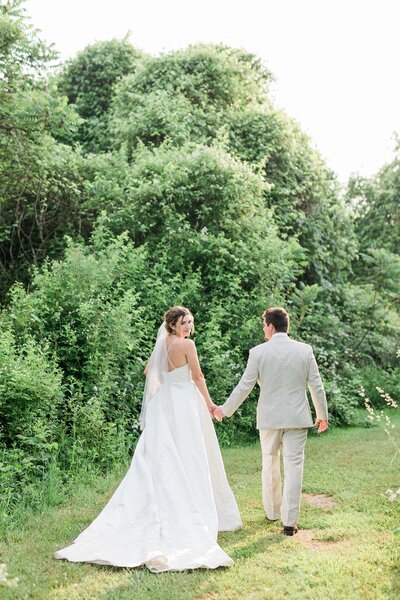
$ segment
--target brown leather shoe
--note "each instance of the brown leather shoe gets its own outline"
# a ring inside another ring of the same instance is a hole
[[[288,536],[292,536],[298,532],[298,528],[297,527],[289,526],[283,526],[282,532],[283,534]]]

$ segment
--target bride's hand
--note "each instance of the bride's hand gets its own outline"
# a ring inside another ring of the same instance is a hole
[[[211,402],[208,406],[208,410],[209,410],[211,416],[213,416],[213,411],[217,408],[217,404],[216,406],[215,404]]]
[[[213,412],[213,416],[217,421],[221,422],[225,415],[224,414],[220,406],[216,406]]]

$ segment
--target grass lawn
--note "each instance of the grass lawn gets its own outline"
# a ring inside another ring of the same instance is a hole
[[[53,550],[68,544],[98,513],[124,474],[121,470],[78,490],[68,502],[31,518],[23,528],[13,530],[0,548],[2,562],[7,564],[10,578],[19,577],[15,587],[0,587],[0,598],[64,599],[151,600],[188,600],[192,599],[217,600],[319,599],[323,600],[400,599],[400,537],[394,536],[393,531],[400,523],[400,501],[391,503],[382,495],[387,488],[397,489],[400,485],[400,465],[398,460],[391,463],[393,448],[382,429],[355,428],[334,430],[320,437],[310,436],[307,444],[303,499],[299,533],[292,538],[280,535],[280,525],[266,522],[261,501],[260,465],[261,461],[259,445],[226,449],[223,453],[228,476],[239,504],[244,524],[242,531],[220,534],[219,543],[236,561],[232,569],[202,570],[178,573],[151,574],[145,568],[123,569],[57,561],[52,558]],[[311,504],[318,494],[327,494],[334,503],[331,507]],[[400,419],[392,417],[399,435]]]

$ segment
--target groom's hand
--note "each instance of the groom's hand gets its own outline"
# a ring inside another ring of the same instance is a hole
[[[328,421],[326,420],[320,419],[316,419],[314,426],[315,427],[319,426],[317,432],[317,433],[321,433],[327,430],[328,428]]]
[[[225,416],[221,408],[217,406],[213,411],[213,417],[216,418],[220,423]]]

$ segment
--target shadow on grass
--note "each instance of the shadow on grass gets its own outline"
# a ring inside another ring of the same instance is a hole
[[[124,569],[126,576],[125,580],[115,584],[111,584],[109,588],[96,596],[97,600],[123,600],[127,599],[132,600],[138,599],[143,600],[174,600],[178,598],[184,598],[190,600],[201,598],[212,598],[214,593],[221,593],[227,584],[227,577],[235,579],[234,573],[230,568],[222,567],[214,570],[204,569],[187,570],[178,572],[167,572],[156,574],[151,573],[144,567],[139,567],[132,569]],[[272,547],[284,541],[284,536],[279,533],[269,533],[261,535],[255,540],[249,543],[244,543],[248,536],[242,537],[237,548],[230,553],[236,564],[232,569],[237,573],[235,566],[240,568],[240,563],[244,564],[249,560],[254,561],[258,555],[270,552]],[[119,568],[106,566],[92,565],[97,571],[115,573]]]
[[[100,600],[123,600],[127,599],[154,600],[171,600],[179,598],[190,600],[205,597],[214,589],[223,588],[227,582],[226,578],[234,575],[230,568],[221,567],[215,570],[207,569],[195,569],[176,572],[172,571],[156,574],[150,572],[146,567],[142,566],[130,569],[123,569],[111,566],[94,564],[90,566],[94,574],[110,574],[109,588],[98,592],[95,597]],[[273,546],[281,544],[285,538],[282,534],[249,527],[223,535],[230,538],[228,544],[226,539],[222,545],[232,557],[236,564],[233,568],[235,572],[248,561],[256,560],[257,556],[270,552]],[[63,598],[71,597],[75,599],[74,593],[75,581],[71,589],[65,588]],[[114,574],[122,574],[121,580],[117,582],[110,576]],[[78,578],[83,582],[84,576]]]
[[[278,544],[282,544],[286,538],[283,534],[279,533],[269,533],[269,534],[261,536],[256,540],[246,545],[239,545],[232,553],[232,557],[234,560],[243,559],[254,558],[258,554],[264,553],[270,550],[272,546]]]

